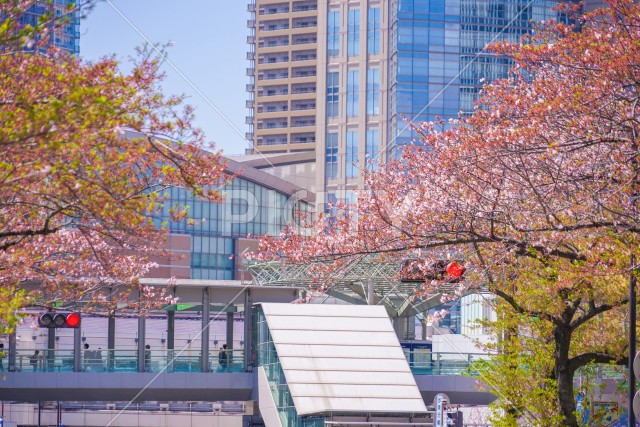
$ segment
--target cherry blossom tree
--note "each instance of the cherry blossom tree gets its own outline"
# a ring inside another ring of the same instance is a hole
[[[148,257],[161,253],[165,232],[161,224],[154,224],[152,217],[167,200],[167,190],[173,187],[187,188],[197,196],[216,202],[223,197],[217,188],[228,181],[220,153],[207,143],[201,131],[192,125],[193,110],[182,104],[182,97],[165,97],[159,88],[161,56],[154,48],[141,49],[129,72],[122,71],[115,59],[108,58],[94,63],[86,63],[76,58],[23,53],[19,50],[0,56],[0,318],[1,326],[11,328],[15,323],[15,308],[25,304],[83,300],[98,302],[105,299],[105,289],[118,283],[137,288],[138,279],[154,266]],[[24,2],[4,1],[0,3],[0,17],[9,5],[13,17],[25,6]],[[163,296],[151,289],[140,289],[154,305],[163,303]],[[41,292],[34,295],[18,288],[28,281],[40,284]],[[174,219],[189,216],[185,206],[175,205],[170,208]],[[16,34],[0,26],[0,37]]]
[[[358,205],[346,207],[343,215],[321,217],[309,225],[309,233],[297,234],[293,228],[285,230],[279,238],[263,238],[259,259],[322,264],[323,268],[339,271],[362,256],[384,260],[417,257],[424,269],[450,252],[465,258],[469,273],[466,281],[450,293],[449,299],[484,285],[501,299],[502,327],[513,326],[511,337],[501,344],[513,371],[517,357],[545,354],[545,364],[538,374],[527,369],[527,387],[533,392],[542,388],[549,394],[535,402],[517,397],[505,388],[511,381],[489,383],[505,409],[502,425],[514,425],[521,416],[533,425],[577,425],[574,374],[591,363],[625,363],[627,358],[621,313],[628,301],[624,286],[635,266],[630,265],[629,254],[638,255],[638,111],[640,78],[640,6],[629,0],[612,0],[608,9],[579,16],[577,7],[568,7],[566,12],[575,16],[576,25],[549,22],[518,43],[500,43],[493,47],[494,53],[512,58],[515,64],[509,78],[490,83],[484,90],[474,115],[444,127],[431,123],[419,124],[420,142],[404,148],[401,158],[365,175],[366,190],[359,194]],[[416,288],[415,297],[442,288],[437,280]]]

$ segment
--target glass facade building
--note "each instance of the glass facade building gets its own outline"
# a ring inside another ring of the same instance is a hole
[[[506,76],[511,65],[510,61],[485,52],[486,45],[499,41],[517,41],[532,29],[533,23],[559,17],[553,9],[557,1],[538,1],[434,0],[393,0],[391,7],[391,29],[389,102],[390,136],[389,147],[409,142],[418,136],[409,129],[403,118],[416,122],[453,118],[472,112],[474,103],[483,84]]]
[[[312,205],[304,200],[298,200],[290,190],[275,189],[243,177],[237,177],[222,190],[225,194],[225,200],[219,204],[197,199],[189,192],[180,188],[173,188],[167,194],[168,198],[162,210],[153,219],[157,226],[165,226],[170,234],[190,235],[190,279],[229,280],[238,279],[236,256],[240,255],[243,249],[237,245],[239,240],[254,236],[278,234],[286,225],[294,223],[299,213],[309,213],[312,209]],[[169,211],[175,204],[188,207],[189,216],[192,220],[173,221]],[[272,183],[278,180],[272,177]]]
[[[72,3],[67,0],[53,0],[49,1],[39,0],[34,2],[19,18],[19,25],[24,26],[29,25],[34,27],[40,23],[43,17],[50,17],[56,21],[56,25],[52,25],[45,37],[43,45],[36,44],[32,47],[27,47],[25,50],[37,51],[44,54],[49,47],[55,47],[60,49],[64,53],[71,55],[75,55],[79,54],[80,23],[80,15],[78,10],[71,12],[68,11],[68,5]]]
[[[406,144],[419,142],[416,134],[407,123],[457,118],[471,113],[480,90],[485,83],[506,76],[511,64],[508,60],[486,52],[486,45],[499,41],[517,41],[534,27],[536,22],[562,18],[554,9],[558,2],[554,0],[329,0],[317,3],[317,56],[316,75],[313,80],[316,92],[314,143],[317,162],[316,189],[323,196],[319,203],[331,201],[351,201],[355,190],[363,188],[362,172],[366,169],[374,169],[378,161],[385,162],[398,153],[396,149]],[[461,306],[456,306],[447,326],[456,332],[461,330]],[[267,4],[277,12],[277,6],[269,0],[256,1],[254,9],[258,17]],[[271,36],[269,30],[256,24],[257,40]],[[295,36],[295,31],[284,31],[289,38]],[[288,77],[287,85],[296,81]],[[277,14],[262,19],[275,19]]]

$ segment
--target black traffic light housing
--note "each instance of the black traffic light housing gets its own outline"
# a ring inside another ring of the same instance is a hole
[[[38,315],[38,325],[43,328],[80,328],[81,318],[80,313],[75,312],[67,313],[48,312]]]
[[[423,282],[427,280],[433,280],[444,281],[447,283],[457,283],[462,280],[466,269],[462,263],[458,261],[441,260],[437,260],[432,263],[426,271],[422,271],[417,267],[418,260],[411,259],[403,261],[401,268],[401,276],[400,281],[405,283],[418,282]]]

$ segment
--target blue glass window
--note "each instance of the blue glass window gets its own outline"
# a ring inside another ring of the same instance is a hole
[[[366,152],[367,168],[370,170],[377,170],[377,163],[373,160],[377,160],[379,145],[379,136],[380,132],[376,129],[371,129],[367,131],[366,142]]]
[[[367,72],[367,115],[371,116],[380,115],[380,103],[379,80],[379,69],[375,68],[370,68]]]
[[[347,45],[348,49],[348,56],[359,56],[360,29],[360,9],[350,9],[348,12],[348,41]]]
[[[380,7],[370,7],[368,10],[368,34],[367,38],[368,54],[380,54]]]
[[[339,72],[328,72],[327,75],[327,118],[333,118],[338,116],[339,100]]]
[[[327,38],[327,53],[328,57],[334,57],[339,56],[340,46],[340,11],[329,11],[328,15]]]
[[[350,70],[352,71],[348,71],[347,78],[347,117],[358,117],[359,87],[358,81],[359,79],[359,71],[355,70]]]
[[[356,165],[358,158],[358,131],[347,131],[346,152],[346,165],[345,176],[348,178],[356,178],[358,173]]]
[[[328,133],[326,136],[325,165],[325,175],[326,179],[335,179],[337,176],[337,172],[338,168],[337,164],[338,160],[338,137],[337,133]]]

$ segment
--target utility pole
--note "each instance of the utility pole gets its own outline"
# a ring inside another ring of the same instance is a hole
[[[635,383],[634,360],[636,353],[636,281],[634,273],[635,263],[635,257],[631,253],[630,260],[629,297],[629,366],[628,403],[628,427],[635,427],[636,423],[636,418],[633,408],[633,404],[635,393]]]

